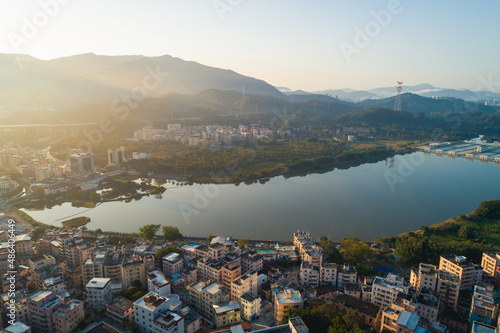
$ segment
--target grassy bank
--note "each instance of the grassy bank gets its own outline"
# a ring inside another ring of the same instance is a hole
[[[63,221],[62,223],[63,227],[72,228],[77,228],[85,225],[91,221],[92,220],[88,217],[77,217],[75,218]]]

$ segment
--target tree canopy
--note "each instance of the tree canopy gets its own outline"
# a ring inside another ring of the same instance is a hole
[[[145,225],[139,228],[139,236],[144,238],[148,240],[152,240],[160,229],[161,225],[159,224],[147,224],[149,225]]]
[[[182,238],[183,236],[180,232],[178,228],[179,227],[169,226],[163,226],[162,230],[165,238],[168,241],[174,241]]]

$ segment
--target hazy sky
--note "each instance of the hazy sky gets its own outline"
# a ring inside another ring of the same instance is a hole
[[[54,0],[22,1],[0,0],[0,53],[24,53],[44,59],[91,52],[105,55],[140,54],[151,56],[167,54],[211,66],[232,69],[242,74],[262,79],[276,86],[284,86],[294,89],[315,90],[337,88],[367,89],[382,86],[392,86],[400,79],[409,85],[427,82],[440,87],[477,89],[481,77],[486,78],[492,74],[493,81],[500,81],[500,19],[500,1],[422,0],[359,1],[339,0],[311,1],[279,0],[193,0],[186,1],[152,0]]]

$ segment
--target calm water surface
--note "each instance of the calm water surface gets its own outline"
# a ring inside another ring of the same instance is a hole
[[[129,203],[119,202],[105,203],[91,210],[72,207],[69,203],[40,211],[28,211],[36,220],[59,226],[61,222],[55,220],[79,213],[92,219],[87,228],[128,232],[136,232],[140,226],[151,223],[178,226],[183,235],[204,236],[211,234],[260,239],[291,239],[294,231],[298,229],[309,230],[315,239],[325,234],[335,241],[351,235],[368,241],[380,236],[390,236],[416,229],[423,225],[431,225],[455,216],[473,211],[484,200],[500,199],[500,166],[479,164],[480,161],[468,162],[461,158],[451,159],[424,154],[419,152],[372,164],[366,164],[346,170],[334,170],[328,173],[289,178],[275,177],[265,184],[239,185],[194,185],[167,189],[162,198],[147,197]],[[208,198],[199,194],[208,193]]]

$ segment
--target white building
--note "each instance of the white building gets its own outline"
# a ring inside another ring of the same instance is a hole
[[[338,274],[337,281],[337,287],[340,291],[344,289],[344,285],[348,283],[356,283],[357,279],[357,272],[355,268],[344,264],[345,265],[338,266],[337,273]]]
[[[386,278],[379,277],[375,277],[373,284],[371,302],[375,304],[379,305],[384,308],[391,305],[391,304],[396,298],[399,292],[407,294],[408,290],[408,286],[404,286],[404,282],[402,278],[396,275],[392,274],[388,274]]]
[[[159,270],[154,270],[146,273],[147,282],[148,286],[148,291],[152,292],[161,296],[166,296],[171,294],[171,284]]]
[[[140,332],[145,333],[163,332],[174,333],[184,333],[184,325],[183,318],[174,313],[176,311],[180,311],[181,303],[179,296],[173,294],[166,297],[150,292],[135,302],[134,303],[134,311],[135,323],[139,326]]]
[[[177,253],[173,252],[162,258],[163,273],[167,276],[171,276],[173,275],[181,272],[184,266],[184,262],[183,258]]]
[[[107,278],[93,278],[86,286],[86,294],[87,292],[86,298],[87,302],[93,307],[106,306],[106,304],[110,303],[112,299],[111,286],[111,279]]]

